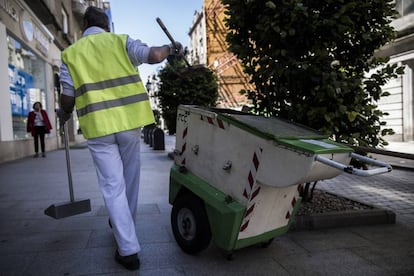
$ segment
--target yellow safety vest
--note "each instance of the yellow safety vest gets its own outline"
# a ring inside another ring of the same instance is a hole
[[[126,49],[127,36],[104,32],[84,37],[63,51],[62,59],[68,68],[74,84],[75,94],[75,104],[81,130],[86,139],[99,137],[148,125],[155,121],[145,88],[136,69],[130,62]]]

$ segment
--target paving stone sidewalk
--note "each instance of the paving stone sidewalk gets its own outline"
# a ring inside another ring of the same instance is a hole
[[[365,178],[343,174],[333,179],[319,182],[317,187],[358,201],[393,210],[397,215],[397,224],[351,227],[306,231],[293,231],[276,238],[268,248],[255,246],[237,251],[232,262],[225,259],[225,254],[212,243],[208,249],[195,256],[190,256],[182,252],[173,238],[170,223],[171,207],[168,203],[168,192],[169,170],[173,162],[166,154],[174,148],[175,136],[166,136],[166,151],[154,151],[142,142],[142,169],[137,230],[142,248],[140,255],[142,266],[138,272],[128,272],[114,261],[115,243],[107,221],[107,213],[97,186],[94,167],[88,151],[84,146],[71,150],[72,170],[75,198],[90,198],[92,203],[92,212],[59,220],[45,216],[42,211],[51,204],[67,201],[69,197],[64,150],[49,152],[46,158],[27,158],[0,165],[0,275],[197,275],[414,275],[414,170],[394,170],[388,174]]]

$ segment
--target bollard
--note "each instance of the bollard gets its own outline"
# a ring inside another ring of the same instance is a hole
[[[150,130],[149,128],[148,135],[148,143],[150,147],[153,147],[153,131],[157,128],[151,128]]]
[[[163,130],[159,128],[155,128],[152,132],[152,145],[154,150],[165,150],[165,139],[164,135],[165,135]]]
[[[146,125],[143,129],[143,135],[144,143],[148,144],[148,133],[147,135],[148,131],[148,127]]]
[[[144,143],[149,144],[150,142],[150,138],[152,131],[154,127],[154,125],[148,125],[143,128],[144,136]]]
[[[144,126],[141,131],[141,136],[144,142],[145,144],[146,142],[145,136],[146,130],[146,129]]]

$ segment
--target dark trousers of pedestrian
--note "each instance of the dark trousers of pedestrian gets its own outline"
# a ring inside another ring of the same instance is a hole
[[[35,149],[35,153],[38,153],[39,151],[39,141],[40,139],[41,152],[44,153],[45,151],[45,139],[46,127],[44,126],[35,126],[34,145]]]

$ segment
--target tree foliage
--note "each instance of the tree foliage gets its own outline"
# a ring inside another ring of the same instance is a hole
[[[381,135],[393,134],[392,130],[384,127],[385,123],[382,118],[385,114],[378,109],[377,100],[389,94],[381,90],[381,85],[400,74],[402,69],[394,65],[386,64],[387,60],[374,57],[375,51],[394,37],[394,31],[389,24],[395,12],[392,0],[276,0],[270,1],[240,0],[221,0],[227,7],[226,25],[230,29],[227,38],[229,49],[241,59],[246,73],[251,76],[252,82],[256,86],[256,91],[244,91],[253,102],[253,112],[268,116],[280,116],[309,126],[331,135],[335,140],[355,145],[372,146],[387,144]]]
[[[215,106],[218,96],[218,86],[215,74],[209,69],[202,66],[186,67],[182,61],[170,57],[169,60],[165,67],[159,72],[158,76],[160,80],[158,87],[158,95],[163,116],[170,134],[174,134],[176,131],[177,106],[181,104],[185,104],[203,106]]]

